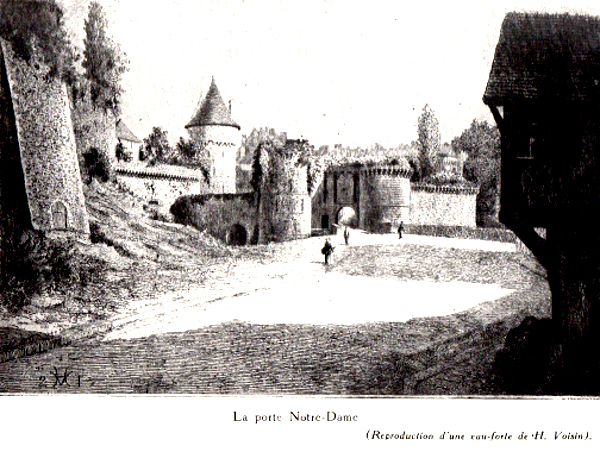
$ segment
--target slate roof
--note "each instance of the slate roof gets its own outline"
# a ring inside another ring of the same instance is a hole
[[[558,101],[600,101],[600,18],[580,15],[561,14],[513,13],[506,14],[503,22],[487,86],[483,100],[487,105],[500,105],[507,99]]]
[[[220,94],[214,79],[213,77],[210,87],[199,108],[195,113],[189,123],[185,126],[186,128],[210,125],[216,125],[236,127],[238,130],[241,127],[231,119],[229,108],[227,107]]]
[[[121,139],[136,143],[141,143],[142,141],[137,138],[125,124],[120,118],[116,124],[116,135],[118,139]]]

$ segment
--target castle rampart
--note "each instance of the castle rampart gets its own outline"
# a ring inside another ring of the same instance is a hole
[[[116,170],[117,181],[123,186],[147,203],[156,203],[160,212],[167,214],[172,204],[180,197],[186,195],[195,195],[209,193],[209,188],[200,171],[178,167],[165,166],[158,168],[145,167],[139,168],[117,165]]]
[[[476,198],[479,188],[473,187],[441,186],[413,184],[411,192],[410,213],[410,223],[420,225],[436,225],[476,227]]]
[[[401,165],[373,165],[352,163],[330,167],[324,175],[322,184],[316,191],[312,201],[312,227],[318,229],[333,230],[335,225],[342,226],[342,223],[374,232],[395,232],[400,223],[421,225],[476,226],[475,208],[478,188],[443,185],[427,185],[411,183],[412,170]],[[352,209],[356,217],[355,221],[348,221],[348,209]]]
[[[377,166],[361,168],[360,202],[359,215],[360,220],[359,225],[362,229],[381,232],[394,232],[401,220],[405,222],[410,220],[409,212],[410,208],[410,195],[411,191],[410,180],[411,171],[397,166]]]

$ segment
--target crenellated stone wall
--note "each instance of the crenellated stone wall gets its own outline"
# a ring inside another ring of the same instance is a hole
[[[177,167],[164,166],[159,168],[145,167],[129,167],[125,165],[116,165],[116,180],[123,186],[147,203],[155,203],[160,213],[168,214],[171,206],[180,196],[205,194],[209,192],[209,188],[205,182],[203,176],[199,170],[193,170]]]
[[[349,223],[351,227],[358,227],[367,231],[384,233],[395,232],[400,223],[421,225],[476,226],[476,204],[477,188],[467,187],[439,186],[414,184],[410,182],[412,171],[401,165],[368,165],[349,164],[331,167],[326,172],[312,199],[312,228],[333,231],[342,223],[341,213],[347,214],[348,209],[353,209],[357,218],[356,224]]]
[[[15,57],[8,43],[1,41],[1,47],[14,114],[24,181],[32,227],[44,231],[71,231],[86,237],[89,233],[89,226],[76,150],[70,111],[70,105],[66,87],[62,81],[48,76],[49,69],[39,60],[34,57],[27,63]]]
[[[379,232],[395,232],[401,221],[408,222],[410,218],[410,196],[411,192],[410,177],[411,171],[392,166],[378,166],[374,167],[366,167],[361,170],[360,201],[359,226],[364,229]]]
[[[478,192],[478,188],[473,188],[425,185],[413,184],[411,192],[410,207],[410,224],[427,225],[436,225],[459,226],[476,227],[476,197]]]

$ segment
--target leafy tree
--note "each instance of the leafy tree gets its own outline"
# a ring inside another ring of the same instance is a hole
[[[132,160],[133,156],[132,151],[130,150],[125,149],[123,143],[119,141],[116,146],[115,149],[115,154],[118,161],[130,162]]]
[[[174,160],[175,154],[168,141],[168,135],[166,131],[163,131],[161,127],[153,127],[153,129],[149,136],[143,139],[144,146],[143,159],[141,160],[147,160],[149,164],[154,165],[158,163],[168,163]]]
[[[419,177],[422,181],[433,175],[437,157],[440,149],[440,144],[439,123],[432,109],[426,104],[420,117],[418,123],[418,138],[417,143],[419,155]]]
[[[49,76],[59,76],[70,83],[75,77],[74,64],[76,60],[76,53],[69,39],[68,34],[64,26],[62,8],[53,0],[40,2],[17,0],[1,0],[0,5],[0,36],[9,42],[17,57],[29,62],[36,54],[50,69]]]
[[[475,119],[468,128],[458,137],[452,140],[452,148],[457,152],[464,152],[467,156],[463,171],[464,178],[479,185],[480,189],[477,201],[477,220],[480,225],[497,224],[498,220],[500,184],[500,134],[496,126],[492,126],[488,122]]]
[[[94,1],[89,4],[88,16],[85,22],[84,55],[82,65],[85,70],[85,76],[89,83],[90,94],[92,103],[96,106],[118,113],[122,94],[121,79],[122,75],[127,69],[125,56],[118,46],[106,35],[107,21],[101,6],[98,2]]]
[[[200,169],[206,182],[210,185],[210,173],[211,163],[210,158],[204,146],[192,140],[187,140],[181,137],[175,147],[175,161],[169,162],[171,163]]]

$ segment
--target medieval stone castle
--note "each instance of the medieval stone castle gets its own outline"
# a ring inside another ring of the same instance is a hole
[[[135,151],[132,163],[114,162],[118,182],[148,203],[152,203],[181,222],[181,212],[185,209],[185,220],[232,244],[263,243],[308,237],[315,228],[332,232],[336,226],[347,225],[377,232],[392,232],[402,222],[409,224],[475,226],[475,205],[476,189],[417,185],[410,182],[411,171],[398,165],[339,165],[326,170],[316,189],[309,196],[306,163],[299,162],[289,151],[270,154],[269,172],[263,180],[259,196],[252,193],[236,193],[236,154],[241,145],[240,126],[235,122],[213,79],[209,89],[186,127],[192,140],[201,145],[210,157],[210,184],[206,183],[199,170],[168,165],[146,166],[140,164]],[[3,172],[0,185],[2,229],[3,237],[18,233],[17,229],[31,228],[53,233],[67,233],[87,236],[89,229],[75,144],[69,97],[63,83],[46,78],[44,65],[28,65],[15,58],[8,44],[2,41],[0,76],[1,123],[3,139],[0,154]],[[121,120],[103,127],[110,132],[95,138],[91,132],[87,144],[114,149],[117,141],[133,150],[140,142]],[[294,141],[281,134],[276,141],[279,147],[293,146]]]

